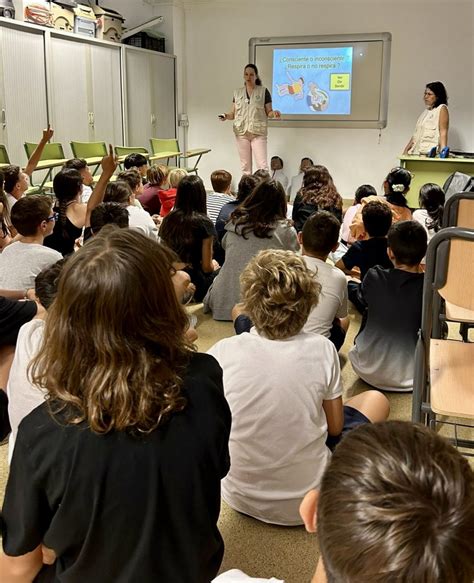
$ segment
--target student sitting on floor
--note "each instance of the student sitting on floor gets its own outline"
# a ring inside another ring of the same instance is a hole
[[[9,415],[12,431],[9,441],[9,452],[8,459],[11,460],[19,425],[23,418],[39,405],[45,401],[46,392],[33,385],[28,374],[28,367],[31,361],[38,353],[43,338],[44,322],[44,310],[42,317],[33,319],[23,325],[19,333],[13,362],[11,368],[7,391],[9,403]],[[45,310],[49,309],[56,295],[60,275],[67,258],[61,260],[41,271],[35,279],[35,295],[38,302]]]
[[[67,161],[64,165],[62,169],[64,170],[69,169],[77,170],[80,174],[82,178],[82,184],[81,203],[87,203],[92,193],[94,179],[86,160],[82,159],[75,158]]]
[[[135,169],[139,173],[141,178],[146,182],[147,176],[147,171],[149,167],[147,158],[143,154],[139,153],[133,153],[128,155],[127,155],[124,161],[124,167],[125,171]]]
[[[35,277],[43,269],[51,265],[63,257],[60,253],[43,245],[44,238],[52,232],[57,218],[52,208],[52,202],[49,197],[37,194],[22,198],[16,202],[11,211],[12,224],[21,236],[21,239],[14,242],[7,246],[0,255],[0,284],[2,288],[14,290],[22,289],[26,291],[34,286]]]
[[[411,220],[412,214],[408,206],[406,195],[409,193],[412,176],[410,172],[404,168],[397,167],[391,170],[384,181],[384,192],[385,198],[390,206],[394,215],[393,220],[394,223],[400,221]]]
[[[76,240],[80,238],[84,228],[90,227],[90,214],[95,207],[102,202],[107,184],[117,166],[117,159],[113,152],[111,145],[109,145],[109,153],[101,161],[102,173],[86,204],[81,202],[81,195],[83,187],[83,178],[79,171],[72,169],[63,169],[54,177],[53,186],[56,199],[54,209],[57,214],[57,218],[52,234],[45,238],[44,245],[58,251],[65,256],[72,254],[75,248]]]
[[[309,492],[300,508],[308,532],[318,532],[320,560],[312,583],[409,583],[471,583],[474,579],[474,554],[471,549],[474,536],[474,474],[467,460],[444,438],[422,426],[400,421],[393,421],[374,425],[366,425],[350,433],[337,448],[321,481],[320,492]]]
[[[425,229],[415,221],[402,221],[392,226],[388,235],[388,254],[394,265],[394,269],[386,269],[378,265],[368,271],[360,287],[360,301],[367,310],[353,348],[349,351],[349,358],[356,373],[369,384],[380,389],[392,391],[412,391],[413,384],[415,348],[419,329],[421,324],[423,277],[420,263],[425,255],[427,247],[427,237]]]
[[[232,195],[230,190],[232,181],[232,175],[225,170],[217,170],[211,173],[211,181],[213,192],[207,192],[207,214],[215,226],[220,211],[225,204],[233,202],[235,199]]]
[[[182,179],[187,176],[187,172],[183,169],[175,168],[168,173],[167,180],[169,188],[165,189],[160,189],[158,192],[159,199],[161,204],[160,215],[162,217],[166,217],[174,207],[177,193],[177,189]]]
[[[342,433],[357,424],[385,420],[388,414],[388,401],[380,392],[371,391],[352,397],[343,408],[339,359],[334,345],[326,338],[318,334],[304,332],[303,327],[313,306],[317,304],[320,287],[304,260],[293,252],[269,249],[261,252],[251,260],[241,275],[242,295],[245,310],[256,326],[250,332],[221,340],[209,350],[223,368],[224,390],[232,412],[232,425],[230,445],[232,463],[230,471],[222,486],[223,498],[234,509],[263,521],[283,525],[301,525],[298,508],[302,498],[309,489],[317,487],[331,454],[328,445],[334,447]]]
[[[297,236],[302,248],[303,258],[308,266],[315,274],[315,278],[321,286],[318,304],[313,307],[303,328],[303,332],[311,332],[323,335],[331,340],[338,351],[343,344],[349,324],[349,320],[347,316],[347,287],[346,278],[340,270],[326,262],[329,253],[337,247],[340,228],[340,223],[332,214],[326,211],[315,212],[306,222],[302,232]],[[233,311],[234,326],[237,333],[248,332],[252,325],[250,318],[244,314],[241,305],[237,305]]]
[[[144,185],[142,194],[137,197],[143,208],[145,210],[151,215],[159,215],[161,207],[160,199],[158,194],[160,189],[162,189],[166,179],[166,177],[159,165],[154,165],[147,169],[147,184]]]
[[[216,229],[219,241],[221,241],[225,234],[225,227],[232,213],[251,193],[259,183],[258,178],[252,175],[243,175],[239,182],[236,198],[229,202],[223,205],[219,213],[216,223]]]
[[[321,165],[316,165],[306,170],[303,179],[303,185],[295,199],[293,205],[292,216],[297,232],[301,231],[307,218],[317,210],[326,210],[334,214],[340,222],[342,219],[342,213],[343,201],[335,186],[334,182],[327,168]]]
[[[0,443],[7,437],[11,429],[8,414],[8,400],[6,392],[6,388],[15,351],[19,331],[22,326],[37,316],[41,315],[43,311],[34,299],[32,294],[32,290],[28,290],[28,292],[17,290],[12,291],[0,289],[0,405]]]
[[[413,215],[413,219],[421,224],[427,232],[429,242],[436,232],[438,232],[441,228],[443,216],[445,200],[445,194],[443,190],[439,185],[432,183],[426,183],[421,188],[419,194],[419,202],[420,208],[414,211]]]
[[[223,239],[222,246],[225,252],[225,262],[213,282],[203,301],[205,312],[212,312],[214,320],[232,320],[232,308],[240,301],[240,288],[239,277],[244,268],[251,258],[264,249],[284,249],[296,251],[300,249],[296,233],[290,222],[285,218],[287,205],[285,193],[280,183],[273,180],[264,180],[255,188],[251,194],[231,215],[231,220],[225,225],[226,234]]]
[[[120,228],[125,228],[129,227],[129,215],[128,210],[118,203],[110,202],[100,203],[92,212],[90,222],[91,235],[96,236],[105,225],[115,225]]]
[[[126,208],[129,214],[129,226],[142,232],[146,235],[151,237],[157,240],[158,234],[158,230],[153,220],[148,213],[144,210],[135,206],[135,196],[127,181],[118,180],[108,184],[104,198],[104,202],[115,202],[120,204]]]
[[[10,217],[12,208],[17,201],[24,196],[29,187],[29,179],[36,168],[40,159],[45,146],[54,134],[54,130],[48,125],[47,129],[43,130],[42,137],[40,141],[29,159],[27,165],[24,170],[15,165],[10,165],[4,166],[1,170],[4,178],[5,204],[3,211],[3,219],[10,231],[12,237],[17,234],[15,229],[11,222]]]
[[[19,426],[2,511],[2,535],[3,551],[0,555],[2,581],[64,580],[91,581],[183,582],[208,583],[217,575],[223,555],[223,542],[217,526],[220,504],[220,484],[229,467],[228,441],[231,423],[230,411],[223,394],[222,371],[213,358],[193,351],[184,336],[189,321],[177,298],[172,284],[174,253],[133,229],[106,229],[67,260],[59,282],[58,291],[45,323],[44,341],[30,371],[36,384],[49,390],[48,401],[31,412]],[[52,565],[43,566],[44,554]]]
[[[183,270],[187,272],[196,288],[195,293],[195,299],[199,302],[203,300],[220,266],[213,259],[213,245],[216,237],[215,228],[206,212],[206,192],[201,177],[191,175],[183,178],[179,184],[177,191],[175,207],[164,219],[160,231],[161,241],[176,253],[183,265]]]
[[[348,275],[354,275],[353,269],[357,267],[360,271],[360,278],[362,282],[369,268],[379,265],[385,268],[389,268],[393,266],[387,253],[387,234],[392,223],[392,213],[388,205],[381,201],[372,201],[364,206],[362,212],[363,223],[369,239],[360,241],[356,241],[335,265]],[[348,281],[348,298],[362,314],[365,308],[359,297],[359,291],[360,283],[353,281]]]
[[[133,193],[134,197],[134,205],[143,211],[143,208],[139,200],[139,196],[143,193],[143,186],[142,177],[136,168],[131,169],[121,172],[117,175],[117,180],[124,181],[128,183]]]
[[[365,184],[358,187],[355,193],[353,203],[346,211],[344,214],[341,230],[341,243],[348,247],[353,244],[356,240],[351,234],[350,227],[357,212],[361,207],[361,201],[368,196],[377,196],[376,190],[372,185]]]

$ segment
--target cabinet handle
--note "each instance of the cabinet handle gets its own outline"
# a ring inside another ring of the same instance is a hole
[[[6,110],[3,108],[1,111],[1,122],[4,130],[6,127]]]
[[[156,124],[156,115],[152,113],[151,116],[151,124],[154,125]]]

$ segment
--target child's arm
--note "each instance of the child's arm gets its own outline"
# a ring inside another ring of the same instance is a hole
[[[349,275],[351,274],[351,270],[347,269],[343,261],[343,258],[341,258],[335,263],[335,267],[336,267],[342,271],[346,274]]]
[[[338,397],[331,400],[323,400],[322,406],[326,416],[328,428],[328,434],[332,436],[337,436],[341,434],[344,424],[344,417],[342,397]]]
[[[209,237],[204,239],[202,243],[202,255],[201,266],[204,273],[212,273],[216,269],[215,264],[213,260],[213,237]]]
[[[353,276],[357,275],[357,272],[354,272],[354,267],[358,267],[358,258],[360,251],[357,242],[347,249],[349,250],[335,263],[335,267],[339,268],[342,271],[347,275]]]
[[[113,151],[112,145],[109,145],[109,154],[103,158],[101,163],[102,173],[87,203],[86,212],[85,227],[90,227],[90,217],[92,212],[103,200],[107,185],[118,164],[118,160]]]
[[[40,159],[45,146],[52,137],[54,133],[54,131],[49,124],[46,130],[43,130],[43,134],[41,139],[36,148],[29,159],[24,171],[30,177],[36,168]]]
[[[40,544],[37,548],[30,552],[20,556],[9,556],[0,551],[0,571],[2,574],[2,583],[23,583],[29,581],[33,581],[43,565],[43,556]]]

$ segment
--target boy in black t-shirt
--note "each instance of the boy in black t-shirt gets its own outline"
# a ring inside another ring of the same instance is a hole
[[[372,201],[363,207],[362,216],[364,227],[370,239],[355,242],[344,255],[335,265],[345,273],[349,275],[354,275],[352,270],[356,267],[360,270],[360,280],[363,280],[368,270],[377,265],[386,268],[394,267],[387,254],[387,234],[392,223],[392,212],[389,206],[383,201]],[[348,281],[348,298],[362,314],[365,308],[360,298],[360,283],[355,281]]]
[[[415,221],[403,221],[393,225],[388,234],[388,254],[394,264],[394,269],[387,269],[377,266],[369,270],[361,285],[361,300],[367,309],[360,331],[355,340],[355,344],[349,353],[349,358],[356,373],[369,384],[380,389],[400,392],[411,391],[413,387],[414,357],[418,331],[421,324],[423,282],[424,275],[419,264],[425,255],[427,246],[427,235],[424,227]]]

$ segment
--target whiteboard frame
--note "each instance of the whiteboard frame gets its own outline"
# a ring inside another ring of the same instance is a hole
[[[370,41],[382,41],[382,72],[379,114],[378,120],[329,120],[322,118],[307,120],[268,120],[269,125],[275,127],[333,128],[358,129],[383,129],[387,126],[391,53],[392,34],[388,32],[382,33],[364,33],[332,35],[291,36],[285,37],[254,37],[249,39],[249,62],[256,65],[256,52],[258,46],[287,45],[296,48],[300,45],[316,43],[348,43]]]

